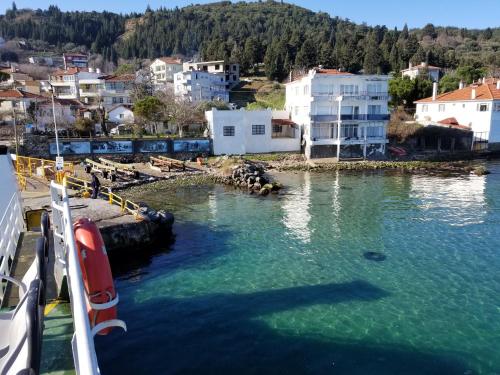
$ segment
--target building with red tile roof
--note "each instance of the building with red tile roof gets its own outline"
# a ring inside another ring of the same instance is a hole
[[[416,121],[424,125],[440,123],[450,123],[452,118],[456,123],[469,128],[474,132],[474,140],[488,142],[488,148],[493,149],[500,149],[500,79],[490,78],[458,89],[450,92],[441,94],[437,94],[438,87],[435,83],[433,96],[416,101],[416,110],[415,117]]]

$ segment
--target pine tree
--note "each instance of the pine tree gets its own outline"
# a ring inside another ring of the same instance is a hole
[[[295,61],[295,68],[309,68],[314,67],[317,63],[317,53],[315,44],[312,39],[307,39],[302,45],[297,54]]]
[[[373,32],[368,35],[365,41],[366,45],[365,46],[365,53],[363,67],[365,74],[380,74],[382,71],[381,63],[382,59],[381,53],[377,41],[377,35]]]

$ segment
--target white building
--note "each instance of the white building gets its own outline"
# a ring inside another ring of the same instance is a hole
[[[179,72],[183,71],[183,65],[181,60],[176,58],[168,57],[161,57],[156,59],[151,63],[150,67],[152,78],[153,83],[157,88],[170,82],[170,83],[174,81],[174,75]]]
[[[199,71],[211,73],[223,74],[225,80],[229,85],[229,89],[235,86],[239,83],[240,73],[240,69],[239,64],[230,64],[223,60],[218,61],[196,62],[189,61],[183,64],[183,71]]]
[[[80,92],[79,79],[82,73],[88,73],[81,77],[88,82],[82,87],[83,91],[83,97],[95,97],[99,89],[94,86],[99,84],[92,81],[98,79],[100,75],[100,71],[96,72],[90,71],[89,73],[88,69],[83,69],[74,67],[64,70],[58,70],[51,74],[49,80],[50,85],[52,86],[56,97],[62,99],[71,99],[75,100],[80,98]]]
[[[296,152],[300,151],[300,128],[289,119],[289,114],[284,111],[258,110],[254,111],[240,110],[218,110],[214,108],[210,111],[205,112],[205,116],[208,123],[209,135],[213,142],[213,151],[216,156],[221,154],[236,155],[254,153],[285,152]]]
[[[112,108],[108,112],[108,121],[119,124],[126,123],[124,124],[134,123],[134,115],[130,105],[119,104]]]
[[[132,104],[131,92],[136,79],[135,74],[123,74],[121,75],[112,75],[101,77],[101,87],[99,92],[101,100],[105,108],[109,110],[119,104],[124,104],[128,105]]]
[[[174,74],[174,92],[176,96],[195,103],[205,101],[214,101],[218,100],[228,102],[229,100],[229,85],[225,79],[225,74],[221,73],[211,73],[203,71],[185,71]]]
[[[286,84],[286,108],[291,114],[291,119],[303,128],[303,140],[306,158],[336,157],[345,158],[377,157],[384,154],[387,141],[386,129],[389,118],[388,105],[388,77],[379,75],[356,75],[332,69],[321,69],[317,68],[309,71],[307,75]]]
[[[410,62],[408,68],[401,71],[403,77],[406,76],[410,77],[410,79],[414,79],[418,77],[422,77],[427,78],[435,82],[439,81],[441,69],[437,67],[429,65],[427,62],[423,62],[420,64],[415,66]]]
[[[131,92],[135,79],[135,74],[109,75],[103,75],[99,69],[70,68],[66,70],[58,70],[51,75],[49,83],[54,89],[56,98],[65,99],[79,100],[88,105],[96,108],[102,105],[107,109],[111,108],[119,104],[131,104]]]
[[[434,85],[433,96],[416,102],[416,111],[415,118],[418,123],[425,125],[431,125],[452,118],[456,119],[459,124],[467,126],[474,132],[474,141],[487,141],[489,149],[500,149],[500,80],[496,79],[489,79],[457,90],[439,95],[437,95],[437,84]]]

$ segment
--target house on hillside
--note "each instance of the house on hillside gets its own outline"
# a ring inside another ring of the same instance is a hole
[[[131,94],[136,78],[135,74],[122,74],[120,75],[110,75],[101,77],[102,82],[100,92],[100,96],[104,107],[108,110],[115,107],[120,104],[128,105],[132,104]]]
[[[253,153],[288,152],[300,152],[300,130],[297,124],[289,119],[289,113],[285,111],[259,110],[249,111],[244,109],[236,110],[218,110],[214,108],[210,111],[206,111],[205,116],[208,124],[209,136],[212,140],[213,144],[213,151],[215,155],[237,155]]]
[[[434,82],[438,82],[440,78],[441,72],[441,68],[429,65],[426,61],[418,65],[414,65],[410,62],[408,68],[401,71],[403,77],[407,76],[411,79],[414,79],[418,77],[423,77],[429,79]]]
[[[174,92],[176,96],[183,99],[194,103],[198,103],[204,101],[217,101],[229,102],[229,84],[226,80],[226,75],[223,73],[214,73],[203,71],[185,71],[174,74]]]
[[[381,75],[357,75],[332,69],[315,68],[310,70],[307,74],[286,84],[286,99],[285,108],[290,112],[292,121],[301,126],[303,134],[302,144],[307,158],[375,158],[384,156],[387,141],[386,130],[389,118],[388,105],[388,77]]]
[[[151,63],[150,68],[153,84],[157,90],[168,84],[174,82],[174,75],[179,72],[183,71],[182,61],[179,59],[171,57],[161,57],[157,58]]]
[[[72,68],[88,68],[88,56],[84,54],[74,53],[66,53],[68,54],[63,54],[63,61],[64,69],[66,70]]]
[[[484,79],[481,81],[454,91],[438,95],[438,88],[437,83],[434,84],[432,97],[426,98],[415,102],[416,106],[415,120],[422,125],[432,125],[446,121],[452,121],[469,128],[474,133],[474,143],[485,143],[490,150],[500,150],[500,79]]]
[[[230,89],[239,84],[240,78],[240,69],[239,64],[229,63],[224,60],[220,60],[218,61],[196,62],[189,61],[183,64],[183,71],[198,71],[218,74],[219,75],[223,75],[225,82],[229,85],[228,88]]]
[[[35,80],[30,75],[21,71],[14,65],[9,68],[5,68],[0,70],[0,71],[9,75],[9,79],[0,83],[0,86],[5,87],[14,88],[15,86],[24,85],[28,82]]]
[[[31,109],[30,107],[32,103],[40,103],[45,102],[48,98],[17,89],[10,89],[8,90],[0,90],[0,121],[6,123],[12,123],[15,113],[16,119],[27,119]]]
[[[35,127],[39,130],[46,130],[53,129],[54,120],[53,109],[55,107],[55,113],[58,129],[66,129],[71,127],[75,122],[78,117],[80,112],[84,109],[84,105],[80,102],[76,100],[66,99],[57,99],[56,97],[53,107],[51,99],[47,99],[37,104],[36,109],[36,116]]]
[[[134,114],[132,110],[132,106],[125,104],[120,104],[113,107],[107,112],[108,116],[108,121],[114,123],[120,124],[125,123],[134,123]]]

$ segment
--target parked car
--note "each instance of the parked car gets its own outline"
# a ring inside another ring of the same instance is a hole
[[[112,135],[125,135],[132,134],[132,131],[130,125],[124,124],[119,124],[119,125],[110,130],[109,134]]]

